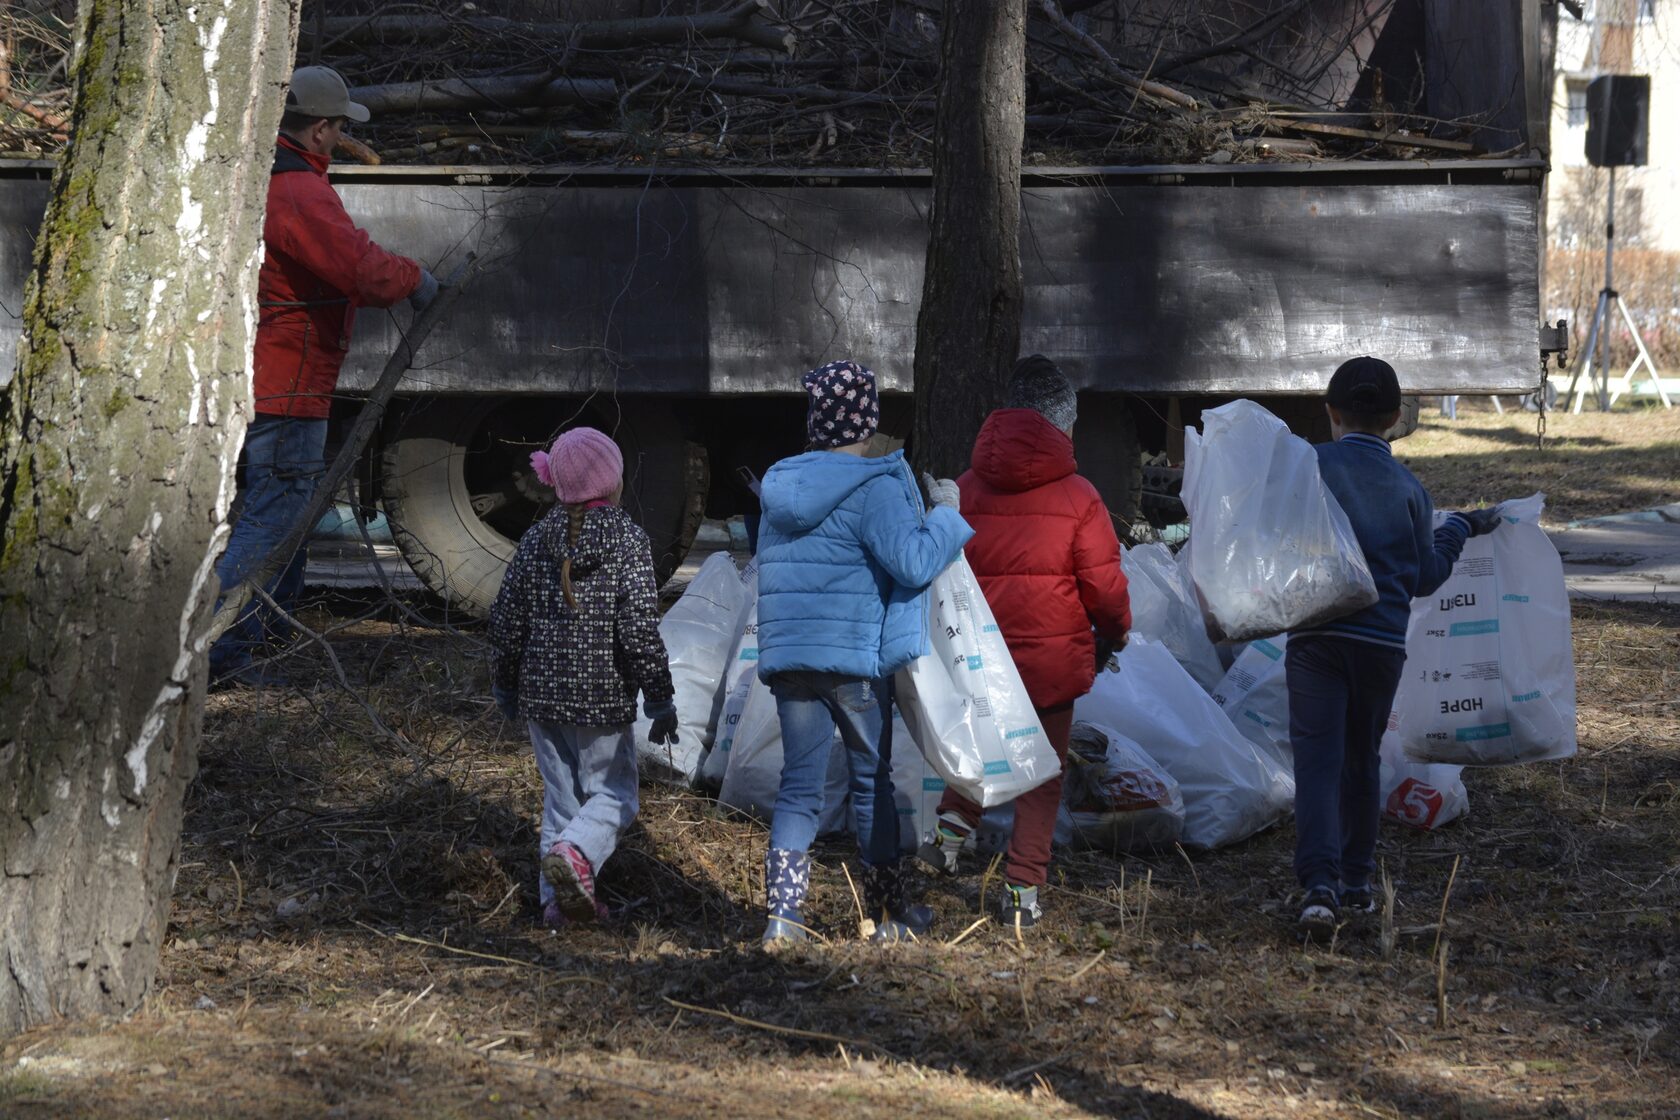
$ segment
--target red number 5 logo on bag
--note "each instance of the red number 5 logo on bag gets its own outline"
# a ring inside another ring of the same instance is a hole
[[[1437,789],[1414,778],[1406,778],[1389,795],[1385,812],[1402,823],[1423,828],[1430,828],[1443,806],[1443,796]]]

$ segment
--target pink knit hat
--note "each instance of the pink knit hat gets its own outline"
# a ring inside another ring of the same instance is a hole
[[[545,484],[554,488],[562,505],[579,505],[606,498],[619,488],[623,475],[622,453],[611,437],[596,429],[583,427],[569,430],[559,436],[548,452],[538,451],[531,455],[531,464],[538,478]]]

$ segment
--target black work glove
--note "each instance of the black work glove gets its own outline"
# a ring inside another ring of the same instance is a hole
[[[1112,669],[1116,671],[1119,667],[1115,654],[1125,645],[1123,640],[1118,643],[1110,639],[1097,635],[1095,639],[1095,671],[1097,675]]]
[[[519,717],[517,693],[494,683],[491,690],[493,698],[500,713],[509,721],[518,722]]]
[[[1470,535],[1474,537],[1488,534],[1497,529],[1504,519],[1496,506],[1467,511],[1463,511],[1458,514],[1470,525]]]
[[[678,721],[674,704],[668,701],[661,704],[644,704],[644,711],[653,720],[649,735],[649,742],[655,745],[676,745],[678,738]]]

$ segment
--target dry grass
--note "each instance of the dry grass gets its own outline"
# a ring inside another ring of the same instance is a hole
[[[1559,524],[1581,518],[1642,509],[1680,501],[1680,408],[1665,410],[1659,406],[1621,407],[1608,414],[1585,410],[1580,416],[1561,412],[1548,414],[1546,448],[1536,448],[1536,414],[1514,411],[1499,415],[1481,401],[1461,399],[1458,421],[1445,420],[1426,408],[1421,429],[1395,445],[1396,454],[1426,484],[1439,508],[1470,508],[1543,490],[1547,495],[1546,523]]]
[[[0,1110],[9,1117],[564,1116],[1323,1116],[1664,1116],[1680,1095],[1680,612],[1622,605],[1580,605],[1577,615],[1582,754],[1568,763],[1471,773],[1472,817],[1435,835],[1386,830],[1382,857],[1398,888],[1397,951],[1384,960],[1375,921],[1348,927],[1332,949],[1301,949],[1289,935],[1287,826],[1219,854],[1146,860],[1079,855],[1058,864],[1047,923],[1023,949],[990,925],[949,946],[973,921],[979,876],[928,891],[941,916],[930,942],[884,951],[859,943],[838,847],[820,852],[810,917],[830,942],[768,959],[757,950],[764,831],[689,793],[649,788],[641,823],[601,880],[624,920],[607,928],[556,935],[534,928],[538,779],[526,745],[492,713],[476,652],[459,637],[365,622],[339,637],[338,650],[402,745],[379,736],[325,675],[290,693],[214,697],[163,971],[147,1011],[125,1024],[46,1028],[0,1050]],[[1446,1027],[1436,1026],[1436,916],[1453,862],[1461,863],[1447,913]],[[777,1026],[857,1040],[843,1046],[679,1009],[674,1000]]]

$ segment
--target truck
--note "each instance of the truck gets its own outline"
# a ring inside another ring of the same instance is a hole
[[[886,436],[902,438],[910,429],[913,349],[931,195],[926,168],[455,164],[335,166],[332,177],[353,217],[380,243],[428,262],[439,276],[473,251],[479,272],[421,351],[357,472],[356,503],[385,510],[402,553],[422,582],[460,611],[486,612],[519,536],[554,498],[532,475],[528,456],[568,425],[587,423],[612,433],[626,454],[626,504],[649,532],[662,575],[677,568],[704,519],[742,512],[738,468],[761,469],[778,448],[797,451],[804,425],[798,374],[832,359],[852,357],[878,372]],[[1455,139],[1319,122],[1328,137],[1350,132],[1372,158],[1212,158],[1190,163],[1023,167],[1021,352],[1050,354],[1081,389],[1076,456],[1124,527],[1142,520],[1144,464],[1182,459],[1182,430],[1204,409],[1240,396],[1261,400],[1304,435],[1319,432],[1321,388],[1340,360],[1366,352],[1392,361],[1414,403],[1418,394],[1530,394],[1539,380],[1544,345],[1539,300],[1552,9],[1533,0],[1465,4],[1406,0],[1377,37],[1349,43],[1349,65],[1417,50],[1433,119],[1460,121]],[[0,162],[0,304],[19,308],[31,240],[48,195],[51,161]],[[362,312],[337,413],[349,417],[399,340],[407,314]]]

